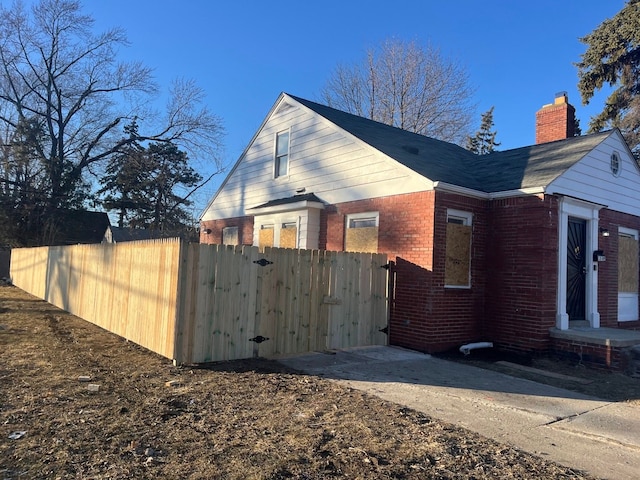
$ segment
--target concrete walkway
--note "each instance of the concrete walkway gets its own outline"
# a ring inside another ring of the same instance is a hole
[[[640,478],[640,408],[622,403],[613,403],[566,390],[470,366],[438,359],[417,352],[391,347],[374,346],[339,351],[334,354],[314,353],[280,359],[281,363],[307,374],[321,376],[425,413],[433,417],[449,422],[563,465],[585,471],[597,477],[619,480]]]

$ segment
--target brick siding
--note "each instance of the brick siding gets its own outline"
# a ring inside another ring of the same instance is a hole
[[[599,215],[599,227],[609,231],[609,237],[599,236],[599,248],[605,253],[606,261],[598,263],[598,307],[600,315],[600,327],[635,329],[640,329],[640,321],[630,321],[618,322],[618,247],[619,239],[618,235],[619,227],[623,227],[640,231],[640,218],[619,212],[603,209]]]
[[[549,328],[555,327],[557,289],[558,199],[550,196],[529,196],[494,200],[489,205],[490,216],[487,261],[487,288],[486,329],[488,336],[503,349],[525,352],[549,349]]]
[[[387,253],[393,266],[390,272],[394,295],[391,299],[389,339],[391,344],[431,353],[443,351],[474,341],[493,341],[497,348],[526,354],[563,348],[556,340],[553,345],[548,331],[556,322],[559,201],[557,197],[540,195],[491,200],[481,200],[450,193],[430,191],[349,202],[328,206],[321,212],[319,249],[344,251],[346,216],[353,213],[379,212],[378,252]],[[600,226],[610,230],[610,237],[598,237],[608,260],[599,263],[599,310],[603,327],[640,329],[640,322],[617,322],[617,227],[621,226],[640,230],[640,218],[603,209],[600,213]],[[471,288],[448,288],[444,285],[447,212],[448,208],[472,213]],[[241,244],[252,244],[253,217],[239,217],[230,219],[202,222],[201,243],[221,243],[223,227],[238,226]],[[614,353],[608,353],[602,358],[612,358],[615,363]],[[589,353],[587,347],[580,346],[582,352]],[[577,347],[571,347],[568,352],[572,354]],[[592,352],[597,358],[603,352]]]
[[[222,232],[225,227],[238,226],[238,240],[240,245],[252,245],[253,241],[253,228],[254,224],[252,215],[244,217],[238,217],[225,219],[205,221],[201,222],[200,235],[200,243],[213,244],[222,244]],[[206,232],[210,229],[210,233]]]

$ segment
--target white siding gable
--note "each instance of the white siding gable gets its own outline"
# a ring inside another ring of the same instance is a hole
[[[203,214],[201,220],[211,220],[252,215],[249,209],[275,199],[291,197],[303,189],[307,193],[313,193],[329,204],[433,189],[433,183],[348,133],[283,93]],[[289,169],[287,175],[274,179],[274,150],[276,133],[290,130]]]
[[[549,184],[546,190],[547,194],[562,194],[605,206],[609,209],[635,215],[640,217],[640,170],[629,149],[618,131],[614,131],[585,157],[569,169],[562,175]],[[616,151],[620,159],[620,172],[618,176],[614,175],[611,170],[611,155]]]

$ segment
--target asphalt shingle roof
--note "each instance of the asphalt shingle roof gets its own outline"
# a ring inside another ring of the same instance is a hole
[[[542,187],[546,186],[580,160],[613,132],[609,131],[552,142],[482,155],[476,155],[457,145],[413,133],[294,96],[288,95],[292,98],[356,137],[419,174],[433,181],[438,181],[489,193],[533,187]]]

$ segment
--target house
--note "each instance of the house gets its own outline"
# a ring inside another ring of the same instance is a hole
[[[158,239],[163,237],[161,232],[151,230],[134,228],[118,227],[109,225],[105,231],[102,243],[121,243],[125,242],[149,240]]]
[[[536,145],[479,156],[453,144],[414,134],[284,93],[280,97],[201,216],[201,242],[315,249],[385,252],[393,261],[393,286],[389,332],[389,343],[429,353],[444,351],[469,342],[492,341],[498,348],[530,354],[559,348],[577,354],[594,351],[592,357],[611,363],[612,347],[640,344],[640,333],[612,342],[611,333],[639,329],[638,266],[640,223],[640,169],[618,129],[585,136],[574,136],[575,110],[563,92],[536,113]]]
[[[108,215],[104,212],[100,212],[83,210],[57,209],[52,213],[46,226],[46,231],[43,235],[44,239],[43,245],[60,245],[93,244],[101,242],[105,231],[110,224]]]

